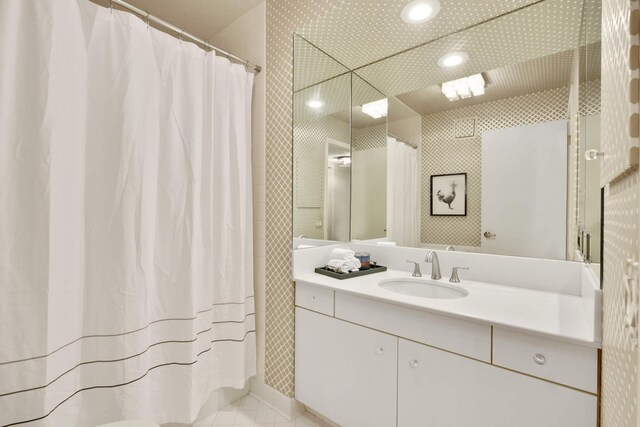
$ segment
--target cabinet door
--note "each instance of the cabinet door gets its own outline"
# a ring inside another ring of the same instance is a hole
[[[396,425],[397,369],[397,338],[392,336],[303,309],[296,307],[295,374],[295,395],[296,399],[335,422],[345,427],[388,427]]]
[[[464,357],[401,339],[399,344],[398,421],[398,427],[420,426],[425,427],[596,427],[596,396],[510,371]]]

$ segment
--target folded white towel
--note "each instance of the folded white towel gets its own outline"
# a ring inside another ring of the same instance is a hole
[[[328,262],[328,266],[338,270],[339,272],[343,273],[347,273],[353,268],[353,264],[352,261],[348,260],[340,259],[332,259]]]
[[[330,255],[330,259],[337,259],[348,260],[353,258],[355,254],[354,251],[349,249],[348,249],[337,248],[333,249]]]
[[[337,270],[342,273],[346,273],[354,271],[359,271],[361,264],[359,260],[355,257],[347,260],[341,259],[331,259],[327,265]]]
[[[392,242],[382,241],[381,242],[377,242],[377,245],[384,246],[396,246],[396,242]]]

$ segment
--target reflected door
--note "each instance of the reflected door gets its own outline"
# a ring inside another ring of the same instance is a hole
[[[542,258],[565,259],[566,252],[567,122],[565,120],[484,132],[482,138],[482,251],[489,253]]]

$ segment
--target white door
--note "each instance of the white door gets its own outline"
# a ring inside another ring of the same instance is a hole
[[[344,427],[388,427],[396,425],[397,370],[397,338],[392,336],[300,308],[296,308],[295,399]]]
[[[483,132],[482,138],[482,252],[498,254],[557,259],[565,259],[566,253],[567,155],[567,120]]]
[[[595,427],[597,418],[597,400],[596,396],[510,371],[468,358],[409,341],[400,339],[398,362],[398,427]]]

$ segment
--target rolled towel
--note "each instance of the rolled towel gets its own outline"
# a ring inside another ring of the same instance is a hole
[[[340,259],[331,259],[328,263],[327,265],[341,273],[348,273],[352,267],[352,262],[348,260]]]
[[[330,259],[334,259],[349,260],[354,257],[355,253],[353,250],[340,248],[337,248],[333,249],[330,255]]]
[[[351,271],[358,271],[360,267],[360,262],[357,258],[353,258],[348,260],[340,259],[332,259],[328,262],[327,266],[338,271],[342,273],[347,273]]]

